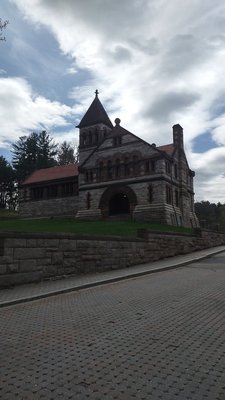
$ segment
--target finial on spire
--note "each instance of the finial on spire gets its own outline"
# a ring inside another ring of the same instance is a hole
[[[98,97],[99,91],[96,89],[95,93],[96,97]]]

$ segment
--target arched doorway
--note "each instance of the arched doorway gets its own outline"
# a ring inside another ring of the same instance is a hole
[[[120,216],[126,218],[130,215],[131,217],[135,207],[137,204],[137,200],[135,192],[128,186],[118,185],[113,185],[105,190],[101,197],[99,204],[99,209],[100,207],[104,219],[105,218],[115,216]]]
[[[109,201],[109,216],[110,216],[121,214],[129,214],[130,212],[130,204],[129,199],[127,195],[123,193],[117,193],[113,195],[112,196]]]

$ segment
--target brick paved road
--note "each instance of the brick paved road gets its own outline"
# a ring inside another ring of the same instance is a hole
[[[225,253],[197,263],[186,267],[113,284],[0,309],[0,399],[20,400],[59,399],[92,400],[112,399],[127,400],[131,399],[196,400],[225,400]]]

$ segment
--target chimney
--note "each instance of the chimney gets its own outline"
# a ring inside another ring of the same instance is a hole
[[[173,127],[173,142],[174,146],[179,148],[182,149],[183,149],[183,129],[179,124],[175,124]]]

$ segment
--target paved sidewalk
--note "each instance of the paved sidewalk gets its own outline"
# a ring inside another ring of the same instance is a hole
[[[0,290],[0,307],[3,307],[25,302],[72,291],[78,290],[103,284],[110,283],[122,280],[171,269],[186,265],[225,251],[225,246],[220,246],[211,248],[183,255],[172,257],[149,263],[133,266],[128,268],[113,270],[105,272],[79,276],[72,276],[65,278],[43,281],[38,283],[22,285]]]

